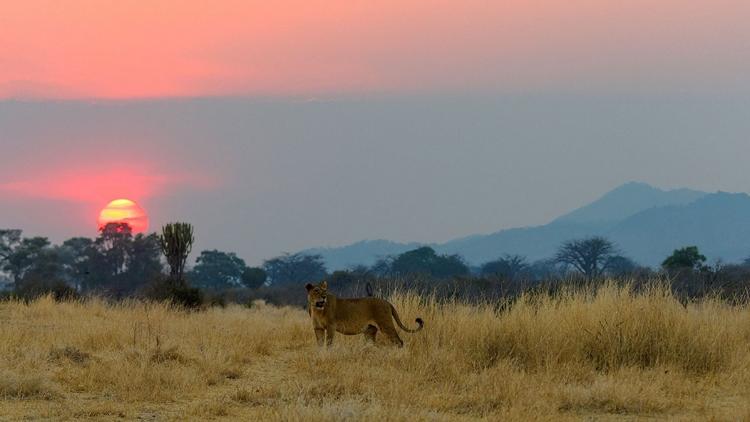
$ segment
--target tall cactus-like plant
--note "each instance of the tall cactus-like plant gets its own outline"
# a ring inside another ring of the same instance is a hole
[[[170,223],[163,226],[161,235],[159,235],[159,241],[162,252],[165,256],[170,267],[170,275],[174,282],[184,284],[183,274],[186,262],[194,241],[193,230],[193,226],[188,223],[176,222],[178,223]]]

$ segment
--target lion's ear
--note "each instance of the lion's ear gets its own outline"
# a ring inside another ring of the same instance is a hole
[[[313,289],[313,285],[309,283],[308,282],[305,286],[305,287],[308,292],[312,289]]]
[[[320,287],[325,290],[327,290],[328,285],[327,284],[327,280],[326,282],[325,280],[321,282]]]

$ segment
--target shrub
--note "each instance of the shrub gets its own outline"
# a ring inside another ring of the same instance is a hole
[[[76,290],[63,281],[57,280],[47,281],[35,278],[22,281],[15,293],[19,297],[25,300],[31,300],[50,294],[56,301],[75,300],[81,297]]]
[[[199,289],[186,286],[180,286],[172,289],[170,299],[176,304],[189,309],[199,308],[204,302],[204,297],[203,292]]]
[[[188,286],[183,283],[175,281],[172,277],[160,276],[149,285],[145,292],[146,298],[162,301],[170,301],[175,304],[190,309],[200,308],[204,303],[204,295],[201,289]]]

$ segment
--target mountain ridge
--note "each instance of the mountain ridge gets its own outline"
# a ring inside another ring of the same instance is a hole
[[[619,221],[646,209],[670,205],[685,205],[699,199],[708,193],[685,188],[666,190],[657,188],[642,182],[628,182],[608,192],[590,204],[585,205],[559,217],[553,221],[584,222],[596,222]]]
[[[697,245],[708,258],[735,261],[750,257],[750,197],[745,193],[708,193],[685,188],[664,190],[639,182],[629,182],[613,189],[592,202],[565,214],[544,225],[507,229],[488,234],[477,234],[429,245],[439,253],[460,254],[469,264],[478,265],[507,253],[524,255],[531,261],[551,257],[561,243],[567,240],[597,235],[605,236],[614,242],[623,253],[643,265],[656,266],[674,249],[688,245]],[[304,253],[321,253],[330,270],[343,269],[356,264],[370,265],[379,257],[398,254],[423,245],[415,242],[403,243],[384,240],[358,242],[341,247],[307,249]]]

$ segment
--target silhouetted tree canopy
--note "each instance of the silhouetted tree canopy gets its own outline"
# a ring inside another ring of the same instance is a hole
[[[513,255],[507,254],[502,257],[494,261],[490,261],[482,265],[480,269],[480,275],[487,277],[494,277],[506,280],[515,280],[523,274],[529,272],[529,265],[525,257],[518,255]]]
[[[532,279],[539,281],[544,280],[550,280],[559,278],[564,275],[564,271],[559,263],[553,258],[545,259],[534,261],[529,267],[529,271]]]
[[[229,253],[216,250],[207,250],[202,252],[196,259],[196,264],[188,275],[188,278],[193,285],[204,288],[215,289],[217,290],[240,285],[242,281],[243,274],[247,269],[245,262],[234,253]]]
[[[614,245],[608,240],[602,237],[597,236],[583,239],[567,241],[561,245],[555,257],[557,262],[570,266],[584,275],[588,278],[593,278],[601,276],[606,269],[609,262],[616,252]]]
[[[83,281],[84,288],[88,290],[102,290],[120,296],[132,293],[149,283],[161,273],[163,268],[160,258],[160,250],[158,240],[155,234],[146,235],[140,234],[133,236],[130,226],[125,223],[109,223],[101,229],[100,233],[91,246],[87,246],[85,241],[71,239],[70,246],[75,246],[74,250],[80,251],[81,255],[75,257],[75,261],[88,270]]]
[[[280,284],[303,283],[311,282],[320,280],[326,277],[327,271],[321,255],[309,255],[300,253],[292,254],[287,254],[265,261],[262,268],[267,272],[268,279],[271,283],[276,285]]]
[[[620,255],[616,255],[609,258],[605,266],[606,268],[606,274],[611,276],[618,277],[622,277],[631,274],[639,268],[638,264],[629,258]]]
[[[358,265],[346,270],[338,270],[329,275],[327,279],[329,287],[334,289],[340,292],[345,291],[349,293],[356,293],[351,290],[355,287],[364,287],[367,283],[373,281],[376,277],[368,267],[362,265]]]
[[[255,289],[260,287],[264,285],[267,280],[267,275],[266,271],[262,268],[256,267],[247,267],[243,272],[241,278],[241,283],[246,287],[251,289]]]
[[[89,279],[91,275],[90,268],[93,255],[97,253],[93,239],[82,237],[76,237],[64,241],[61,247],[67,281],[74,285],[77,290],[81,290],[85,285],[90,284]]]
[[[449,278],[457,276],[463,276],[469,274],[469,269],[462,259],[459,255],[439,255],[430,247],[421,247],[414,250],[408,251],[401,254],[394,258],[390,265],[390,273],[397,276],[420,274],[427,275],[437,278]]]
[[[674,250],[673,254],[664,260],[662,264],[663,268],[670,271],[683,270],[687,269],[696,271],[704,269],[704,264],[707,258],[699,252],[698,246],[689,246],[683,248]]]
[[[7,259],[12,253],[15,248],[20,244],[22,231],[15,229],[2,229],[0,232],[0,267],[4,266]]]
[[[49,240],[45,237],[34,237],[32,238],[25,238],[21,240],[4,260],[3,270],[10,274],[17,288],[22,279],[31,268],[40,261],[43,262],[48,260],[47,257],[43,258],[42,256],[46,248],[50,246]]]
[[[101,255],[100,270],[110,276],[115,276],[125,271],[131,242],[133,238],[132,229],[127,223],[107,223],[101,230],[99,235],[95,241],[95,246]]]
[[[392,256],[385,256],[377,259],[375,263],[370,267],[369,271],[375,275],[379,277],[386,277],[391,276],[391,267],[394,257]]]
[[[137,234],[132,240],[129,252],[127,274],[128,284],[134,288],[153,279],[162,272],[163,266],[160,259],[161,253],[158,238],[156,234],[153,233],[148,235],[141,234]]]

